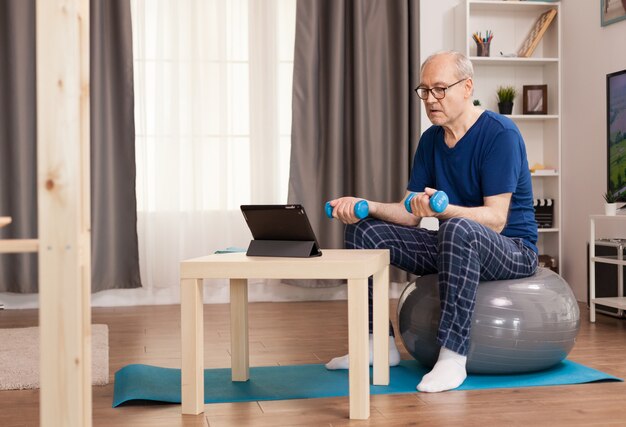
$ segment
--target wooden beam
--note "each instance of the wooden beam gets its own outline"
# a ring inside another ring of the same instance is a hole
[[[0,217],[0,228],[1,228],[11,223],[12,222],[12,218],[10,217]]]
[[[0,253],[27,253],[38,252],[39,246],[37,239],[0,239]]]
[[[40,426],[91,426],[91,376],[90,285],[89,162],[89,0],[37,0],[36,8],[37,38],[37,103],[38,179],[39,273],[41,365]]]

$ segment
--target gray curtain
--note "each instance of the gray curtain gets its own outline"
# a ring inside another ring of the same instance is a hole
[[[322,248],[343,248],[343,224],[325,217],[323,206],[327,200],[345,195],[351,195],[381,202],[398,201],[404,194],[408,180],[413,153],[419,137],[419,100],[413,91],[419,81],[418,3],[410,0],[299,0],[297,6],[293,85],[292,141],[289,190],[289,202],[304,204]]]
[[[92,291],[115,288],[140,287],[136,222],[133,80],[130,6],[128,0],[91,0],[90,34],[91,38],[91,186],[92,212]],[[33,238],[37,236],[36,152],[35,33],[35,0],[1,0],[0,5],[0,77],[0,215],[13,217],[13,224],[0,230],[0,238]],[[0,255],[0,291],[27,293],[37,292],[38,284],[36,255]]]
[[[35,0],[0,0],[0,216],[12,216],[13,222],[8,226],[0,229],[0,238],[33,238],[37,236],[36,151],[36,105],[35,70]],[[0,254],[0,291],[21,292],[37,292],[37,256],[33,254]]]
[[[130,2],[126,0],[90,0],[90,28],[91,134],[92,272],[92,290],[96,291],[108,289],[141,287],[139,268],[135,182],[136,177],[132,39]]]

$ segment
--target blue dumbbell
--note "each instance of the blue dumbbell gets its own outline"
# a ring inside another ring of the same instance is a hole
[[[367,200],[360,200],[355,204],[354,208],[354,212],[357,218],[361,219],[366,218],[369,214],[369,206]],[[330,204],[330,202],[326,202],[325,207],[325,211],[328,218],[333,218],[332,214],[333,212],[333,208]]]
[[[449,201],[447,194],[443,191],[436,191],[430,198],[430,207],[434,212],[441,213],[448,207]],[[412,213],[410,202],[418,193],[411,193],[405,200],[404,204],[406,209],[410,213]]]

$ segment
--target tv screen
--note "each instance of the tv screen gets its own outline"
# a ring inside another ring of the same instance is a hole
[[[626,202],[626,69],[607,75],[607,186],[608,192],[616,196],[619,202]]]

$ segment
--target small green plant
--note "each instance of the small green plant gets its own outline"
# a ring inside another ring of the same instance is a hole
[[[481,104],[480,100],[476,99],[473,100],[473,105],[476,106],[481,106]]]
[[[608,191],[603,194],[603,197],[607,204],[608,203],[616,203],[617,201],[615,194],[609,191]]]
[[[515,87],[513,86],[500,86],[497,90],[497,95],[499,104],[500,103],[513,102],[514,99],[517,95],[517,91]]]

